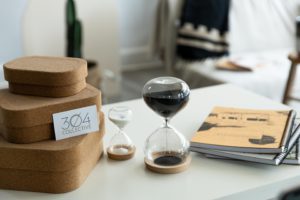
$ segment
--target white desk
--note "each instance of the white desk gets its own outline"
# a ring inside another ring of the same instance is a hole
[[[208,159],[192,152],[192,163],[188,170],[182,173],[170,175],[163,175],[150,172],[145,169],[143,161],[143,148],[146,137],[161,124],[161,120],[154,112],[149,109],[143,101],[140,99],[115,104],[107,105],[102,108],[105,113],[113,106],[120,105],[125,105],[131,107],[134,113],[134,117],[132,121],[128,126],[126,130],[136,145],[137,149],[136,155],[133,159],[121,162],[108,160],[105,156],[95,168],[81,187],[73,192],[58,195],[38,193],[12,191],[8,190],[0,190],[0,199],[6,200],[25,199],[29,200],[56,199],[66,200],[87,199],[93,199],[104,200],[108,199],[137,200],[151,200],[166,199],[175,200],[214,199],[218,198],[227,199],[252,199],[250,200],[267,199],[276,196],[280,191],[287,187],[295,185],[300,185],[300,166],[292,166],[282,165],[278,167],[266,165],[237,161]],[[233,106],[238,106],[247,108],[282,109],[288,109],[284,105],[271,101],[265,98],[243,90],[230,85],[222,85],[192,91],[188,105],[179,113],[170,122],[189,139],[198,128],[214,105]],[[105,144],[107,145],[112,133],[115,129],[112,123],[106,120],[106,131]]]

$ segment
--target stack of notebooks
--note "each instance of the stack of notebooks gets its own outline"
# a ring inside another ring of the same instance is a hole
[[[299,154],[300,144],[299,138],[300,134],[300,127],[298,119],[296,117],[296,112],[292,110],[257,110],[222,107],[215,107],[192,138],[190,150],[196,152],[203,153],[206,157],[224,159],[234,159],[253,162],[275,165],[283,164],[300,164],[300,158]]]

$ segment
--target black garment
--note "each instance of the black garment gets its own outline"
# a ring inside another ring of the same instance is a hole
[[[181,57],[185,59],[194,60],[199,60],[210,57],[219,57],[228,53],[228,45],[227,38],[225,35],[228,31],[228,17],[230,0],[186,0],[183,8],[180,25],[178,32],[177,45],[177,54]]]

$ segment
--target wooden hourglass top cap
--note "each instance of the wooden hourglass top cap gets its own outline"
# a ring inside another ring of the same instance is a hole
[[[55,86],[59,86],[70,85],[84,80],[88,73],[87,70],[87,62],[83,59],[78,58],[60,57],[38,56],[30,56],[28,57],[22,57],[8,62],[3,65],[4,69],[4,75],[6,80],[11,83],[26,84],[32,85]]]

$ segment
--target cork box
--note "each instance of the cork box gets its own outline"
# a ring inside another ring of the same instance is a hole
[[[8,89],[0,89],[0,133],[8,142],[15,143],[31,143],[55,138],[54,137],[52,114],[92,105],[96,105],[99,112],[101,108],[101,95],[99,90],[87,84],[87,87],[77,94],[72,96],[61,98],[54,98],[23,95],[18,95],[10,93]]]
[[[4,64],[4,74],[5,78],[9,83],[9,88],[11,92],[18,94],[25,94],[38,96],[59,97],[64,97],[74,95],[78,93],[86,87],[87,68],[87,63],[84,59],[63,57],[30,56],[32,57],[24,57],[13,60]]]
[[[8,189],[28,191],[54,193],[60,193],[72,191],[81,185],[100,158],[103,152],[103,145],[102,141],[105,129],[104,118],[102,115],[100,125],[100,131],[58,141],[46,141],[30,144],[17,144],[9,143],[0,136],[0,189]]]

